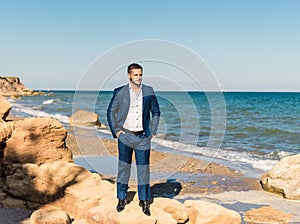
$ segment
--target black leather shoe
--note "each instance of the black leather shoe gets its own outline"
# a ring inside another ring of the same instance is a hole
[[[139,205],[141,208],[142,206],[142,210],[144,213],[145,214],[148,216],[150,216],[151,215],[149,202],[147,201],[140,200]]]
[[[122,200],[120,198],[116,208],[118,212],[120,212],[124,210],[126,204],[126,200]]]

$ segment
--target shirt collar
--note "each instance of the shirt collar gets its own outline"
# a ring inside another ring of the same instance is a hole
[[[129,84],[129,89],[132,90],[131,84],[129,82],[128,86]],[[141,84],[139,88],[141,90],[143,85]]]

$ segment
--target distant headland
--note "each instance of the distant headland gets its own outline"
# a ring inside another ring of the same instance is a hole
[[[24,86],[20,80],[20,78],[15,76],[0,76],[0,96],[12,97],[29,96],[40,95],[44,93],[37,91],[29,89]]]

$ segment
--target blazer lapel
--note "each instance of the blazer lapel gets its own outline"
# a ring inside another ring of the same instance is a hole
[[[145,98],[145,89],[142,83],[142,109],[143,113],[145,109],[145,103],[146,105]]]
[[[122,95],[123,97],[122,102],[123,100],[124,105],[124,109],[126,109],[126,113],[128,113],[130,105],[130,97],[129,88],[129,84],[127,84],[126,86],[125,84],[123,91],[124,91]]]

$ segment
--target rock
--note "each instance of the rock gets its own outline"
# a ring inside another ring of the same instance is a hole
[[[167,198],[155,198],[153,202],[152,207],[154,206],[162,209],[166,212],[168,213],[175,219],[178,224],[184,223],[188,220],[188,216],[187,211],[183,204],[178,201]]]
[[[85,219],[78,219],[80,220],[76,220],[71,223],[73,224],[91,224]]]
[[[76,219],[82,218],[87,210],[92,207],[97,205],[103,194],[109,195],[110,190],[109,189],[106,191],[105,185],[106,184],[102,185],[103,182],[98,174],[93,173],[89,172],[84,172],[77,176],[74,182],[66,188],[64,193],[64,197],[59,200],[57,200],[56,205],[60,205],[62,209]]]
[[[225,208],[219,205],[203,201],[195,200],[188,200],[184,202],[184,206],[188,209],[187,210],[189,216],[189,220],[186,224],[240,224],[241,222],[241,217],[239,213]]]
[[[288,199],[300,200],[300,154],[296,154],[298,155],[289,156],[282,159],[269,171],[261,176],[261,184],[263,189],[272,193],[278,194]]]
[[[177,224],[177,222],[172,216],[172,215],[168,213],[163,210],[156,207],[152,207],[151,209],[152,215],[156,217],[157,221],[156,224],[166,224],[164,223],[173,224]]]
[[[97,197],[101,198],[105,197],[109,195],[115,195],[116,189],[116,188],[115,184],[113,184],[106,180],[102,180],[101,183],[100,189],[97,193]]]
[[[5,177],[3,176],[3,172],[1,167],[2,167],[0,162],[0,200],[3,200],[1,199],[3,195],[2,196],[3,191],[2,191],[6,184],[5,183]]]
[[[65,140],[67,136],[67,132],[63,125],[56,119],[52,118],[26,118],[26,119],[15,122],[14,130],[9,138],[6,142],[4,149],[4,158],[7,162],[16,163],[34,163],[39,165],[46,162],[56,161],[57,160],[72,161],[72,154],[71,150],[66,147]]]
[[[25,202],[23,200],[14,198],[12,197],[7,197],[5,200],[1,201],[1,205],[6,208],[26,208],[25,206]]]
[[[41,208],[41,204],[35,202],[29,201],[25,201],[25,205],[27,209],[31,210],[35,210],[39,208]]]
[[[46,163],[39,166],[35,164],[29,163],[21,165],[18,168],[9,166],[7,167],[8,173],[11,173],[10,169],[15,169],[12,175],[7,175],[6,182],[6,191],[10,194],[23,200],[28,202],[32,202],[36,203],[37,207],[46,204],[62,209],[75,217],[80,214],[91,205],[96,204],[99,200],[97,193],[101,191],[101,179],[99,175],[91,173],[91,172],[84,168],[75,164],[62,161],[54,161],[56,162]]]
[[[289,223],[289,220],[295,215],[293,215],[276,210],[269,206],[264,206],[257,209],[253,209],[246,212],[244,221],[248,223]]]
[[[0,98],[0,120],[1,120],[5,121],[7,116],[8,116],[11,109],[11,105],[10,104],[6,99],[2,98]]]
[[[6,199],[8,195],[4,192],[0,192],[0,201],[2,201]]]
[[[164,223],[173,224],[177,224],[177,222],[172,216],[172,215],[160,208],[153,204],[150,207],[151,212],[151,216],[146,216],[142,211],[141,207],[138,205],[139,201],[136,197],[126,205],[125,209],[120,213],[116,211],[116,205],[118,201],[115,195],[109,195],[102,198],[99,202],[99,206],[92,208],[86,212],[86,217],[94,221],[105,224],[106,223],[116,223],[129,224],[133,223],[140,224],[166,224]],[[172,202],[172,204],[177,204]],[[177,203],[182,204],[180,202]]]
[[[63,189],[60,189],[53,181],[53,172],[44,174],[41,170],[42,168],[35,164],[29,163],[20,166],[20,167],[15,169],[13,174],[7,176],[6,181],[6,191],[10,194],[18,198],[20,198],[26,201],[36,202],[38,205],[42,205],[48,202],[56,199],[63,196]],[[8,166],[7,169],[13,169],[12,167]]]
[[[6,122],[11,121],[15,121],[22,120],[25,118],[23,117],[14,115],[11,110],[10,112],[6,118],[5,122],[6,120]]]
[[[88,218],[98,223],[106,224],[109,223],[121,224],[121,223],[115,220],[114,219],[114,218],[117,214],[115,210],[113,209],[108,209],[104,207],[100,206],[96,206],[88,210],[85,215]]]
[[[72,221],[68,214],[61,210],[48,210],[40,209],[33,212],[30,218],[30,224],[70,224]]]
[[[4,96],[17,97],[21,96],[40,95],[44,93],[34,91],[27,88],[23,85],[18,77],[6,77],[0,76],[0,95]]]
[[[133,224],[131,223],[140,224],[153,224],[157,223],[157,218],[155,215],[147,216],[144,214],[139,206],[137,201],[133,201],[126,205],[125,209],[120,213],[116,211],[116,206],[118,201],[115,195],[110,195],[102,198],[99,202],[99,206],[92,208],[86,212],[86,217],[103,224],[113,223],[118,224]]]
[[[7,140],[9,139],[12,134],[13,131],[15,127],[15,123],[13,122],[6,122],[4,123],[0,123],[0,158],[3,158],[4,150],[5,149]]]
[[[98,118],[98,114],[96,114],[96,113],[83,110],[79,110],[72,115],[69,120],[70,125],[75,126],[92,126],[105,127],[104,125],[100,123]]]

